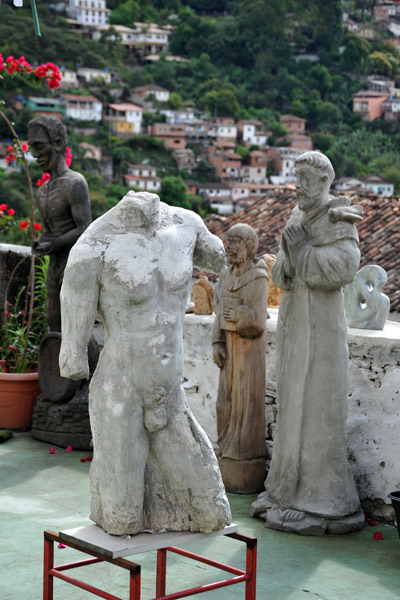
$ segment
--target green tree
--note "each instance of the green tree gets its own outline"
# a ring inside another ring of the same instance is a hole
[[[182,106],[183,102],[183,100],[180,94],[176,92],[172,92],[169,97],[168,102],[168,107],[174,110],[178,109]]]
[[[344,69],[353,72],[363,72],[369,67],[369,56],[371,49],[369,42],[366,39],[350,34],[345,37],[344,41],[345,47],[341,57],[341,63]]]
[[[189,209],[190,207],[190,203],[187,194],[187,188],[181,177],[171,176],[167,176],[162,179],[160,193],[160,199],[164,202],[169,205],[181,207]]]
[[[211,115],[225,116],[230,117],[236,117],[239,113],[240,107],[234,92],[230,89],[223,89],[219,91],[208,91],[201,100],[201,104],[206,108]]]
[[[369,55],[369,59],[374,72],[384,75],[388,76],[392,74],[393,69],[393,65],[386,53],[378,51],[374,51]]]
[[[140,14],[140,7],[138,3],[134,0],[127,0],[121,4],[111,12],[110,17],[110,23],[124,25],[129,27],[133,27],[133,23],[139,20]]]

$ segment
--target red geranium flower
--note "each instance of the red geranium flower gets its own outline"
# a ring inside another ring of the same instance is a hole
[[[15,214],[15,210],[12,208],[11,208],[7,210],[8,216],[9,214],[11,216]]]
[[[42,186],[45,182],[49,180],[51,176],[50,175],[48,172],[44,172],[42,178],[37,181],[37,186]]]
[[[35,223],[34,222],[33,227],[36,231],[41,231],[42,227],[39,223]]]
[[[21,222],[19,226],[22,229],[26,229],[29,225],[28,221],[25,220]]]

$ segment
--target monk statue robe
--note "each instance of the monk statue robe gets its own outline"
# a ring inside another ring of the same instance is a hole
[[[340,534],[358,530],[364,526],[364,516],[347,456],[346,434],[348,371],[347,327],[344,313],[343,286],[352,281],[359,264],[360,256],[355,223],[361,219],[361,207],[351,207],[351,201],[345,197],[333,198],[328,193],[334,174],[330,161],[319,152],[307,152],[296,160],[297,196],[298,202],[282,234],[280,249],[272,273],[274,283],[285,290],[280,306],[277,329],[277,394],[278,412],[277,427],[270,470],[266,480],[266,490],[253,506],[253,515],[263,514],[268,528],[311,535]]]
[[[267,267],[263,259],[254,259],[258,244],[256,232],[249,225],[239,224],[229,229],[227,250],[228,268],[222,273],[219,288],[220,299],[213,330],[214,359],[220,370],[217,404],[218,459],[225,486],[228,491],[239,493],[253,493],[262,489],[265,473],[266,457],[265,420],[265,379],[266,357],[265,338],[268,283]]]

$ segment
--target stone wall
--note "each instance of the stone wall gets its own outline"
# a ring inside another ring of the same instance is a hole
[[[369,514],[380,520],[393,521],[393,512],[387,494],[400,488],[400,323],[388,321],[383,331],[371,331],[355,329],[348,329],[350,365],[348,432],[349,459],[353,469],[363,507]],[[212,361],[211,334],[214,317],[192,315],[185,316],[184,333],[184,385],[190,406],[199,423],[203,426],[214,445],[217,438],[215,412],[215,404],[217,395],[219,371]],[[269,309],[271,317],[267,322],[266,416],[266,439],[268,459],[272,457],[273,441],[275,432],[277,411],[276,401],[275,348],[276,326],[278,309]]]

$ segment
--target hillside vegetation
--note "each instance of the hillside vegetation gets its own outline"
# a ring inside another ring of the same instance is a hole
[[[188,62],[167,62],[164,57],[152,64],[142,64],[134,54],[124,54],[124,49],[105,32],[98,43],[71,31],[65,17],[50,7],[58,4],[37,0],[42,37],[35,37],[29,3],[22,9],[14,9],[11,2],[0,4],[0,50],[4,56],[24,54],[31,63],[50,61],[74,69],[77,65],[109,69],[117,74],[121,86],[123,90],[122,100],[127,98],[132,87],[154,82],[172,91],[170,105],[176,108],[189,101],[213,116],[230,116],[236,119],[257,118],[271,134],[271,142],[284,132],[280,123],[280,115],[288,112],[307,119],[307,131],[316,146],[331,158],[337,175],[358,176],[372,171],[395,183],[396,191],[400,192],[400,135],[397,123],[379,121],[365,123],[352,112],[351,98],[355,92],[367,87],[367,75],[389,76],[400,89],[400,53],[390,41],[389,33],[380,31],[372,16],[375,2],[371,0],[323,0],[197,0],[107,0],[107,7],[111,9],[110,22],[131,27],[135,21],[174,25],[175,29],[170,41],[170,53],[186,58]],[[175,177],[179,174],[175,162],[165,151],[136,142],[111,139],[100,126],[98,136],[90,141],[112,155],[117,186],[126,161],[137,161],[146,156],[151,157],[162,176]],[[115,201],[116,193],[103,189],[99,176],[93,173],[88,175],[96,216]],[[0,84],[0,97],[9,103],[17,96],[42,95],[44,91],[22,86],[18,80],[6,79]],[[368,40],[343,29],[342,13],[345,9],[356,22],[367,24],[377,32],[374,40]],[[23,183],[16,174],[10,186],[0,174],[0,194],[9,193],[15,205],[23,204]],[[18,133],[25,138],[27,122],[32,115],[26,109],[18,112],[8,107],[8,114],[15,122]],[[69,135],[74,157],[73,168],[86,170],[78,143],[84,139]],[[111,100],[109,86],[98,85],[95,94],[104,102]],[[0,139],[7,139],[7,130],[0,122]],[[318,63],[307,60],[309,54],[319,56]]]

